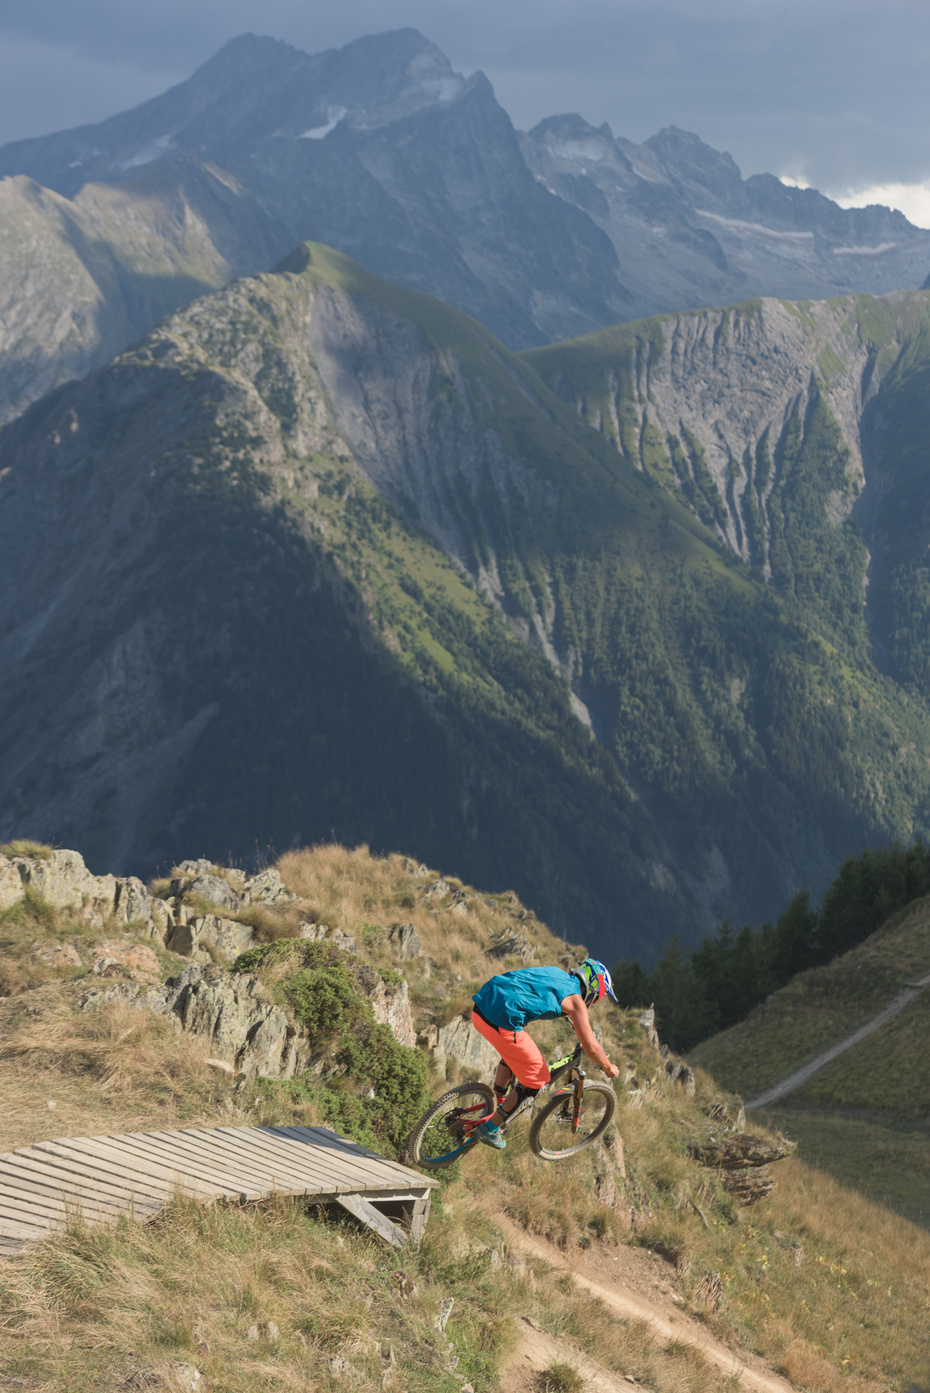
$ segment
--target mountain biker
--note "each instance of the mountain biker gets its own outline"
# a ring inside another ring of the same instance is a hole
[[[568,1016],[585,1053],[612,1079],[619,1073],[595,1038],[587,1008],[607,995],[616,1002],[609,972],[602,962],[589,957],[571,972],[552,966],[522,969],[494,976],[475,994],[472,1024],[501,1056],[493,1084],[498,1108],[475,1129],[474,1135],[482,1142],[499,1150],[506,1146],[500,1127],[521,1102],[536,1095],[550,1081],[550,1071],[539,1049],[524,1028],[529,1022]]]

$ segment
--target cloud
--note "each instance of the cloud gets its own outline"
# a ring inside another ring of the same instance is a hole
[[[459,70],[484,69],[517,125],[526,128],[549,113],[577,111],[595,124],[608,120],[616,132],[639,140],[672,122],[696,131],[711,144],[731,152],[745,173],[787,170],[821,188],[920,182],[930,177],[930,154],[924,133],[930,123],[930,6],[919,0],[760,0],[507,0],[469,0],[341,0],[338,6],[318,0],[94,0],[4,0],[0,38],[30,47],[20,89],[30,84],[41,97],[26,104],[37,129],[49,130],[67,108],[62,124],[98,118],[105,98],[111,111],[120,109],[133,82],[149,96],[154,75],[185,75],[238,32],[270,33],[312,52],[393,27],[416,26],[444,50]],[[0,81],[0,141],[24,133],[16,102]],[[69,53],[74,61],[69,73],[61,57]],[[87,108],[79,110],[82,84]]]
[[[864,207],[874,203],[900,210],[915,226],[930,230],[930,181],[915,184],[895,183],[877,184],[851,191],[831,195],[843,208]]]

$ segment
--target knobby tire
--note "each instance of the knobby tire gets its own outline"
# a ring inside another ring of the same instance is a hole
[[[478,1111],[472,1114],[473,1120],[480,1120],[482,1116],[493,1111],[495,1104],[494,1093],[488,1085],[475,1081],[458,1084],[438,1099],[416,1124],[407,1142],[406,1159],[410,1164],[427,1168],[438,1168],[452,1163],[474,1144],[468,1141],[452,1119],[451,1126],[443,1121],[460,1108],[477,1105],[482,1100],[486,1106],[485,1113]]]
[[[529,1147],[541,1159],[555,1161],[579,1154],[604,1134],[613,1119],[616,1108],[616,1095],[612,1087],[605,1083],[585,1080],[584,1084],[581,1120],[576,1140],[567,1146],[555,1148],[545,1143],[561,1139],[571,1141],[570,1121],[561,1121],[561,1110],[567,1105],[570,1113],[573,1106],[574,1088],[558,1090],[536,1114],[529,1130]]]

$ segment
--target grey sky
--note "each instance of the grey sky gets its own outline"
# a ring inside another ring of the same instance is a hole
[[[596,125],[607,119],[616,133],[641,140],[671,122],[695,131],[713,146],[730,151],[746,174],[764,170],[801,179],[832,193],[882,184],[930,182],[930,5],[921,0],[742,0],[503,0],[328,0],[21,0],[4,0],[0,15],[0,142],[96,120],[151,96],[186,76],[228,39],[247,30],[275,35],[311,52],[347,42],[362,34],[411,25],[433,40],[462,72],[482,68],[517,125],[526,128],[545,115],[576,110]]]

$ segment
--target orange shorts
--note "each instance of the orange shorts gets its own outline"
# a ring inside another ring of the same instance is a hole
[[[516,1031],[494,1027],[473,1011],[472,1024],[484,1038],[488,1040],[511,1070],[519,1082],[528,1088],[539,1089],[550,1081],[550,1071],[538,1047],[525,1030]]]

